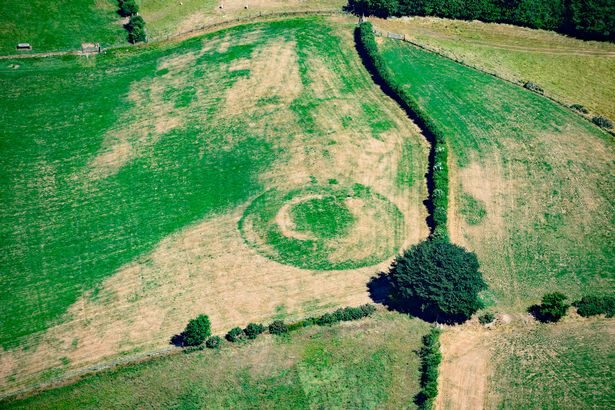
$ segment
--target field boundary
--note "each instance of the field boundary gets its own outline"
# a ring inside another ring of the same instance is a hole
[[[592,122],[591,118],[573,109],[565,103],[547,94],[534,92],[525,88],[521,82],[517,82],[500,76],[498,74],[467,63],[464,61],[450,56],[440,51],[410,39],[404,34],[395,33],[384,30],[374,29],[374,35],[400,41],[406,42],[418,48],[461,65],[468,68],[493,77],[511,84],[545,98],[555,103],[578,116],[584,119],[600,130],[615,137],[615,130],[610,130],[599,127]]]
[[[179,41],[205,34],[245,24],[264,22],[304,17],[321,16],[348,15],[350,13],[335,9],[321,9],[317,10],[296,11],[278,12],[261,12],[217,22],[201,25],[195,28],[175,34],[150,38],[146,43],[142,43],[114,45],[108,47],[104,47],[102,53],[108,50],[113,50],[126,49],[138,47],[144,48],[151,44],[163,44],[169,42]],[[97,53],[84,53],[79,50],[68,50],[64,51],[55,51],[40,53],[0,55],[0,60],[39,58],[73,55],[80,56],[88,56]]]

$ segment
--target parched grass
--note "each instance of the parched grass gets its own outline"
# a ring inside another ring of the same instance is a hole
[[[282,264],[258,254],[243,241],[237,223],[250,203],[272,188],[285,193],[312,184],[348,187],[357,184],[369,187],[399,211],[400,245],[415,243],[427,235],[424,206],[426,187],[420,182],[427,163],[427,145],[397,107],[380,95],[353,49],[352,25],[334,25],[322,19],[298,19],[237,27],[177,44],[151,45],[147,48],[118,50],[89,59],[70,57],[1,62],[0,93],[3,103],[0,167],[0,283],[2,364],[0,385],[3,391],[53,377],[104,358],[168,346],[168,338],[182,329],[188,319],[202,312],[209,314],[217,331],[257,321],[265,322],[276,315],[276,306],[283,306],[286,315],[300,318],[309,305],[312,314],[343,304],[367,303],[366,280],[386,265],[394,247],[370,266],[355,270],[322,272]],[[355,246],[352,254],[336,249],[332,261],[359,259],[367,247]],[[396,183],[401,166],[413,185]],[[400,153],[404,143],[413,154],[402,161]],[[315,254],[301,255],[308,262]]]
[[[578,320],[568,319],[558,325],[541,325],[524,330],[501,334],[496,338],[492,357],[494,373],[490,381],[488,407],[502,409],[534,408],[555,409],[609,408],[615,399],[615,392],[613,388],[613,364],[615,359],[612,344],[614,328],[612,320]]]
[[[32,44],[33,52],[42,52],[72,50],[78,50],[83,42],[99,42],[104,47],[119,43],[126,42],[126,33],[121,24],[121,17],[116,13],[117,7],[117,0],[74,0],[62,2],[42,0],[22,1],[9,0],[3,1],[0,11],[0,55],[16,54],[16,43],[25,42]]]
[[[378,20],[375,24],[379,27],[400,33],[405,33],[409,39],[470,65],[480,68],[512,81],[522,83],[529,81],[537,83],[544,89],[546,94],[568,105],[581,104],[588,108],[595,114],[601,114],[615,120],[615,105],[612,98],[615,92],[615,47],[612,43],[584,41],[541,30],[535,30],[501,24],[493,24],[433,18],[414,18],[386,21]]]
[[[428,330],[428,324],[393,313],[379,313],[376,317],[342,325],[304,329],[283,338],[264,335],[255,341],[238,346],[224,345],[220,351],[209,350],[160,359],[99,374],[80,381],[77,384],[46,392],[28,399],[4,404],[3,408],[150,408],[336,408],[340,406],[348,408],[412,408],[412,398],[419,389],[419,359],[414,351],[420,347],[422,337]]]
[[[446,134],[451,154],[451,186],[450,227],[452,239],[477,252],[482,269],[490,287],[488,298],[503,306],[523,310],[548,290],[560,290],[575,298],[581,294],[612,289],[614,257],[612,246],[614,204],[611,166],[615,157],[611,137],[578,116],[540,96],[400,41],[383,40],[381,49],[392,70]],[[468,194],[485,204],[482,222],[475,219],[463,220],[468,211]]]

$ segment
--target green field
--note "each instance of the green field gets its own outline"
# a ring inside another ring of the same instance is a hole
[[[611,321],[605,320],[583,321],[568,320],[555,326],[540,326],[501,335],[496,339],[493,357],[495,372],[491,378],[490,389],[490,407],[502,409],[537,408],[550,409],[609,408],[615,399],[615,392],[612,384],[615,356],[612,346],[613,328]]]
[[[98,42],[105,46],[126,42],[126,32],[121,25],[120,16],[116,13],[117,7],[117,0],[75,0],[60,2],[44,0],[22,1],[8,0],[3,2],[0,11],[0,55],[16,54],[15,48],[17,43],[26,42],[31,44],[34,52],[41,52],[75,50],[80,49],[82,42]]]
[[[265,336],[238,347],[226,345],[219,351],[206,351],[164,358],[103,373],[83,380],[74,385],[46,392],[27,400],[3,404],[3,408],[33,408],[46,409],[69,408],[216,408],[302,408],[411,408],[413,396],[418,392],[419,360],[414,350],[420,348],[422,335],[429,331],[426,323],[393,313],[379,313],[376,317],[342,325],[304,329],[287,338]]]
[[[612,246],[614,206],[612,185],[614,152],[611,137],[580,117],[536,94],[399,41],[384,39],[381,48],[390,68],[447,136],[451,154],[451,205],[449,209],[450,232],[453,239],[477,253],[490,289],[485,296],[489,304],[497,304],[499,308],[524,309],[548,290],[562,290],[572,297],[594,291],[606,291],[613,288],[614,253]]]
[[[540,85],[548,95],[567,105],[581,104],[588,108],[594,115],[603,115],[615,120],[615,105],[613,99],[615,88],[615,44],[607,42],[583,41],[555,33],[541,30],[535,30],[503,24],[490,24],[477,21],[460,21],[436,18],[415,18],[410,19],[390,20],[379,20],[375,23],[377,27],[404,34],[413,41],[470,65],[488,71],[508,80],[520,83],[531,81]]]
[[[188,319],[203,311],[211,316],[216,332],[282,314],[291,318],[369,301],[364,285],[374,273],[386,267],[397,250],[428,235],[422,201],[427,195],[422,176],[427,165],[427,144],[397,106],[385,98],[369,78],[353,48],[352,25],[330,23],[322,19],[302,19],[236,27],[175,45],[153,46],[146,50],[119,50],[89,59],[74,57],[4,61],[0,75],[0,95],[3,101],[0,189],[1,342],[7,362],[0,375],[6,387],[56,377],[73,368],[118,354],[167,347],[169,337],[182,329]],[[336,232],[324,232],[320,217],[337,222]],[[371,240],[386,227],[391,229],[389,241]],[[261,222],[252,228],[241,222],[252,214]]]

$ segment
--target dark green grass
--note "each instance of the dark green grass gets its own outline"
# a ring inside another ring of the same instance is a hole
[[[120,23],[121,17],[116,13],[117,7],[117,0],[78,0],[62,1],[34,0],[26,1],[4,0],[0,6],[0,55],[16,54],[15,47],[18,42],[27,42],[31,44],[34,52],[42,52],[72,50],[78,50],[83,42],[99,42],[103,47],[126,42],[126,32]]]
[[[355,219],[352,214],[344,204],[342,199],[339,199],[334,196],[324,196],[326,197],[309,199],[293,206],[290,212],[297,231],[302,232],[311,233],[319,237],[328,238],[335,238],[347,234]]]
[[[463,181],[453,179],[449,182],[458,196],[456,202],[461,209],[451,210],[469,217],[468,224],[478,223],[476,231],[463,228],[461,233],[470,248],[476,251],[493,297],[499,303],[523,310],[548,290],[561,290],[572,296],[596,290],[613,289],[615,256],[612,245],[615,209],[612,179],[614,154],[612,138],[578,116],[544,98],[526,90],[399,41],[385,40],[381,48],[389,67],[446,135],[457,177],[469,164],[484,168],[485,187],[494,199],[482,209],[463,195]],[[479,186],[481,181],[472,180]]]
[[[493,357],[495,373],[492,378],[490,395],[497,400],[497,407],[503,409],[537,408],[552,409],[610,408],[615,400],[615,393],[612,382],[614,374],[615,355],[612,348],[612,324],[607,320],[566,322],[556,325],[540,325],[525,331],[511,332],[498,339]]]
[[[183,408],[293,408],[412,408],[412,398],[419,389],[418,356],[413,352],[420,347],[421,336],[427,332],[428,324],[393,313],[383,313],[372,318],[348,324],[304,329],[283,338],[264,335],[255,341],[235,347],[227,344],[219,352],[210,350],[160,359],[100,374],[83,380],[74,385],[50,391],[20,402],[6,403],[2,408]]]

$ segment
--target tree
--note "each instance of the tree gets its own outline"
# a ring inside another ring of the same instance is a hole
[[[577,309],[577,313],[582,316],[586,317],[603,314],[608,318],[615,316],[615,296],[609,295],[602,296],[592,295],[583,296],[581,300],[574,302],[573,304]]]
[[[279,335],[283,334],[288,333],[288,325],[287,325],[281,320],[275,320],[268,326],[268,330],[270,334]]]
[[[222,339],[218,336],[213,336],[209,338],[208,338],[205,344],[207,348],[214,349],[219,347],[222,341]]]
[[[245,337],[245,333],[244,332],[241,328],[237,327],[235,327],[228,332],[225,337],[228,341],[233,343],[241,340]]]
[[[476,255],[458,246],[445,241],[437,240],[427,240],[406,250],[403,255],[397,257],[389,271],[391,287],[391,299],[396,307],[430,321],[455,322],[463,322],[483,306],[477,295],[487,287],[479,270],[479,265]]]
[[[196,346],[202,344],[205,340],[211,333],[211,327],[209,319],[207,315],[199,315],[198,317],[189,321],[183,333],[182,332],[183,339],[183,343],[188,346]]]
[[[257,336],[264,332],[265,328],[262,324],[249,323],[244,330],[244,332],[248,339],[256,339]]]
[[[569,305],[565,303],[567,296],[559,292],[554,292],[545,294],[542,299],[542,303],[539,305],[535,305],[529,308],[530,313],[534,315],[536,319],[542,322],[556,322],[566,315]]]
[[[145,23],[144,19],[140,16],[136,15],[130,16],[129,22],[125,26],[126,30],[129,32],[128,39],[131,43],[143,42],[146,40]]]
[[[384,18],[397,14],[398,6],[398,0],[349,0],[347,9],[358,15],[368,15]]]
[[[119,8],[118,12],[120,15],[125,17],[135,15],[139,10],[139,8],[135,1],[136,0],[119,0]]]

